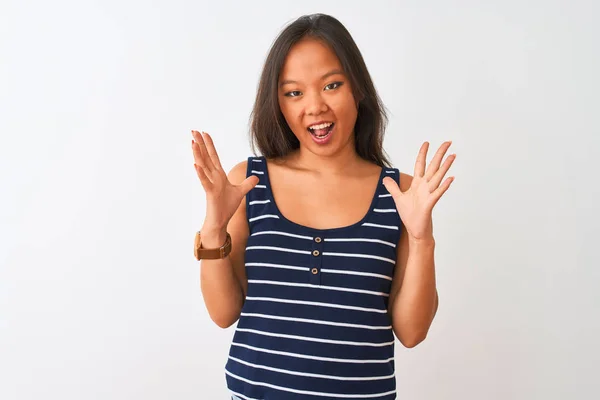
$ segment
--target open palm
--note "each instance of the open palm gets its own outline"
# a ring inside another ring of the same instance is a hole
[[[426,159],[429,143],[425,142],[421,147],[415,165],[414,176],[408,190],[402,192],[396,183],[392,178],[386,177],[383,182],[394,200],[397,209],[401,219],[410,237],[417,240],[428,239],[433,236],[432,227],[432,209],[447,190],[455,177],[449,177],[442,181],[456,157],[455,154],[448,155],[442,166],[442,160],[452,142],[446,142],[442,144],[426,170]]]
[[[220,160],[211,137],[208,133],[204,132],[193,131],[192,132],[193,139],[191,144],[194,158],[194,167],[206,194],[206,212],[205,221],[203,226],[216,227],[224,227],[232,217],[244,197],[259,181],[258,177],[253,175],[248,177],[239,185],[231,183],[228,178],[221,165]]]

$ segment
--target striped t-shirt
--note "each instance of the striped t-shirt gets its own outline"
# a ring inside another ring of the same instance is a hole
[[[245,400],[395,399],[394,337],[387,309],[401,224],[393,199],[383,184],[383,178],[390,175],[398,184],[399,172],[396,168],[383,168],[368,212],[360,221],[345,227],[326,229],[313,229],[288,220],[279,211],[273,197],[265,157],[248,157],[247,176],[256,175],[261,181],[246,195],[246,209],[250,232],[245,251],[245,265],[248,282],[248,291],[234,335],[225,369],[227,385],[233,395]]]

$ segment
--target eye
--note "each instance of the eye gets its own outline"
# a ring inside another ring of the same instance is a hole
[[[290,91],[292,92],[288,92],[284,94],[284,96],[289,97],[296,97],[300,95],[302,93],[299,91]]]
[[[334,82],[330,84],[329,83],[326,87],[325,85],[325,90],[333,90],[338,88],[343,85],[343,82]]]

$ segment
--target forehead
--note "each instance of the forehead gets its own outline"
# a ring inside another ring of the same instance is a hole
[[[333,69],[342,69],[339,60],[335,54],[330,48],[320,41],[315,39],[304,39],[293,46],[290,50],[285,60],[280,76],[280,80],[289,79],[300,80],[304,79],[308,80],[314,77],[320,77],[325,73]]]

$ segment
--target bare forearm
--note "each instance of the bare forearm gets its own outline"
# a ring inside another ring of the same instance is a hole
[[[423,241],[409,240],[409,248],[408,257],[401,288],[398,295],[394,297],[393,314],[392,318],[394,326],[394,330],[404,344],[411,347],[422,341],[427,334],[437,308],[437,299],[434,256],[435,243],[433,239]]]
[[[201,260],[200,280],[202,293],[206,307],[211,318],[217,325],[223,328],[231,326],[239,317],[242,307],[244,299],[242,288],[240,283],[235,274],[230,256],[220,259],[207,259]],[[226,234],[224,229],[206,229],[202,228],[203,248],[218,248],[225,242]]]

